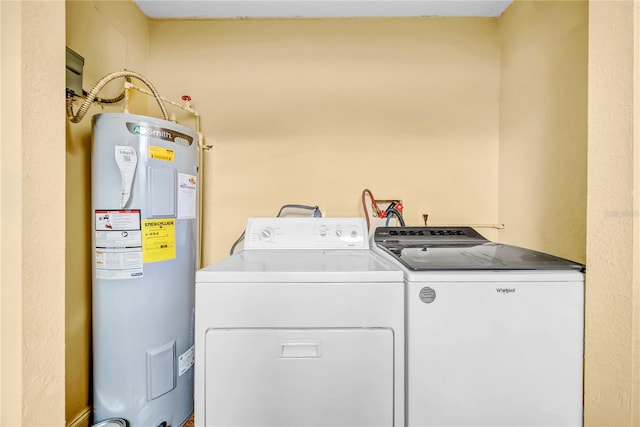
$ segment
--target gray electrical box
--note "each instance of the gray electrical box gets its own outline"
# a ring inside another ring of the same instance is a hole
[[[67,47],[66,50],[66,82],[67,96],[81,95],[83,94],[82,83],[83,74],[84,58],[74,51]]]

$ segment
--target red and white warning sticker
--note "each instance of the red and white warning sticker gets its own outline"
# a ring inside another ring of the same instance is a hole
[[[132,210],[95,210],[95,241],[94,248],[95,254],[94,258],[96,275],[96,279],[122,279],[141,278],[143,274],[142,237],[140,215],[140,209]]]

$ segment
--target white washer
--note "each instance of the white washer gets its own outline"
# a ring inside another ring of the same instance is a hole
[[[488,241],[471,228],[419,227],[377,228],[374,238],[374,248],[403,267],[406,283],[407,426],[412,427],[441,426],[555,426],[582,426],[583,368],[584,266],[543,253]]]
[[[244,250],[196,272],[195,362],[195,424],[199,426],[323,426],[404,426],[404,284],[402,271],[370,250],[366,225],[363,218],[251,218],[247,224]]]

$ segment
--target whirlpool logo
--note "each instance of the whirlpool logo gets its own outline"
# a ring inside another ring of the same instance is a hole
[[[513,288],[496,288],[496,292],[500,294],[506,295],[511,293],[515,293],[517,289]]]

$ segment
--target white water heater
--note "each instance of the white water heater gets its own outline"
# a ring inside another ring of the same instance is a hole
[[[104,113],[93,117],[92,181],[93,251],[93,376],[94,422],[116,417],[126,419],[131,427],[155,427],[182,426],[193,412],[194,308],[194,291],[197,244],[197,217],[198,135],[191,130],[175,123],[149,117],[120,113]]]

